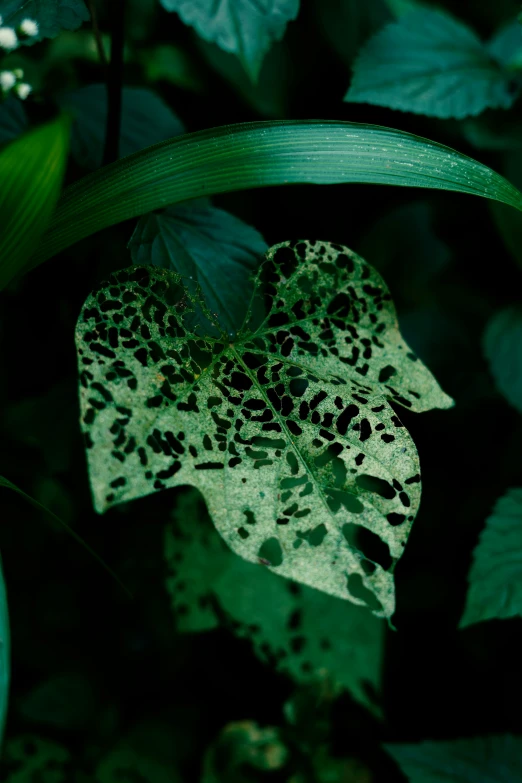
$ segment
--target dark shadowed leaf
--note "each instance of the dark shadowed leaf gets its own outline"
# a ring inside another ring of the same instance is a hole
[[[184,23],[193,27],[202,38],[237,56],[253,81],[257,80],[263,59],[273,42],[280,40],[283,36],[288,22],[296,18],[299,10],[299,0],[226,0],[217,4],[211,0],[159,0],[167,11],[177,12]]]
[[[473,554],[473,562],[468,576],[469,586],[464,614],[460,623],[461,627],[492,619],[504,619],[522,615],[522,489],[516,488],[509,490],[497,503],[492,514],[488,518]]]
[[[0,0],[0,16],[2,16],[4,25],[16,28],[23,20],[29,18],[37,22],[39,27],[39,32],[37,36],[22,39],[23,44],[32,44],[44,38],[54,37],[62,30],[75,30],[90,18],[84,0],[22,0]]]
[[[123,89],[122,102],[122,114],[119,157],[124,157],[164,140],[183,133],[184,129],[181,122],[161,98],[148,89],[127,87]],[[104,84],[95,84],[70,92],[61,94],[58,99],[63,108],[71,111],[74,117],[71,141],[71,152],[79,164],[87,168],[94,169],[101,166],[105,139],[107,112],[107,90]]]
[[[206,631],[218,627],[225,620],[239,637],[250,639],[258,657],[292,676],[298,683],[312,681],[320,675],[326,676],[331,684],[349,690],[353,697],[374,712],[379,712],[375,702],[368,693],[379,694],[380,688],[385,624],[366,609],[282,578],[260,565],[250,563],[234,555],[213,528],[200,495],[194,489],[180,495],[172,520],[165,530],[165,557],[172,573],[165,582],[170,595],[178,629],[185,632]],[[245,530],[251,522],[245,516]]]
[[[176,272],[186,279],[186,284],[194,293],[198,285],[208,308],[215,316],[227,333],[233,334],[243,323],[253,287],[253,275],[267,246],[261,235],[253,228],[229,213],[203,202],[174,207],[158,214],[152,213],[141,218],[129,243],[132,259],[135,264],[142,265],[149,264]]]
[[[456,740],[448,742],[423,742],[419,744],[397,745],[384,745],[386,750],[396,761],[411,783],[478,783],[516,783],[522,779],[522,737],[507,735],[499,735]]]
[[[15,139],[28,129],[28,122],[25,110],[22,101],[12,95],[6,98],[4,102],[0,103],[0,146]]]
[[[259,325],[246,323],[232,342],[198,296],[192,297],[176,274],[152,267],[124,269],[87,300],[77,326],[82,418],[95,508],[101,513],[112,505],[180,484],[192,484],[202,491],[216,527],[233,550],[246,559],[331,594],[371,606],[378,616],[391,616],[394,608],[393,566],[401,555],[420,500],[419,465],[415,446],[387,400],[417,411],[450,407],[453,403],[400,337],[393,303],[384,282],[370,266],[346,248],[326,243],[297,242],[272,247],[256,279],[257,297],[264,296],[267,316]],[[187,327],[196,306],[209,318],[209,329]]]
[[[503,309],[495,314],[488,323],[485,331],[483,343],[485,355],[489,363],[491,372],[495,380],[497,387],[510,403],[522,413],[522,309],[514,306]]]
[[[519,92],[511,74],[494,61],[485,46],[471,29],[442,11],[426,9],[406,15],[377,33],[366,45],[355,62],[353,80],[345,99],[350,102],[369,103],[441,118],[461,118],[478,114],[487,108],[510,108]]]

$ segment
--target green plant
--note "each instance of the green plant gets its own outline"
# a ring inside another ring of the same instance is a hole
[[[0,540],[10,601],[15,676],[4,756],[5,780],[37,779],[55,769],[75,779],[246,781],[275,778],[295,783],[400,779],[399,767],[410,780],[518,780],[519,719],[507,713],[495,724],[474,707],[475,680],[460,694],[472,671],[492,691],[491,667],[503,668],[506,683],[519,674],[512,643],[522,612],[520,473],[520,211],[520,75],[522,28],[509,1],[462,18],[456,3],[428,7],[413,0],[317,0],[306,5],[295,0],[151,1],[0,0],[0,235],[2,448],[0,470],[6,528]],[[9,625],[2,579],[0,601],[0,716],[5,719],[9,681]],[[454,693],[458,708],[439,731],[433,727],[440,694]],[[485,519],[463,609],[470,552]],[[75,402],[74,329],[80,387],[80,427]],[[30,623],[24,578],[40,608]],[[223,665],[209,655],[209,641],[221,640]],[[76,644],[66,646],[61,631],[69,622]],[[347,64],[354,74],[342,104]],[[420,463],[426,485],[421,511]],[[416,629],[431,638],[424,649]]]

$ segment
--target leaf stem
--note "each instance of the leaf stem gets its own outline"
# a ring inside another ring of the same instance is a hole
[[[95,0],[87,0],[87,4],[90,15],[91,16],[92,30],[95,41],[99,59],[104,68],[108,69],[108,62],[99,27],[98,22]]]
[[[107,119],[103,164],[106,165],[115,161],[119,158],[119,146],[121,126],[122,93],[123,83],[123,73],[124,67],[123,58],[125,35],[125,0],[113,0],[111,8],[111,53],[107,81],[107,98],[108,102]]]

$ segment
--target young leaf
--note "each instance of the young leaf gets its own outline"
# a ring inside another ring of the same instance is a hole
[[[516,616],[522,616],[522,489],[517,488],[509,490],[496,504],[492,514],[487,520],[473,555],[473,562],[468,576],[469,586],[464,614],[460,623],[461,627],[492,619],[504,619]]]
[[[487,108],[509,108],[517,97],[518,87],[513,80],[513,75],[492,59],[486,47],[472,30],[442,11],[425,10],[410,13],[381,30],[368,42],[355,62],[353,81],[344,100],[351,102],[369,103],[441,118],[461,118],[478,114]]]
[[[253,228],[232,215],[205,202],[169,208],[160,214],[152,213],[141,218],[131,238],[129,245],[133,262],[138,265],[149,264],[176,272],[182,276],[194,294],[198,285],[208,308],[217,314],[222,328],[228,333],[234,333],[243,323],[251,296],[253,275],[267,246],[262,236]]]
[[[122,116],[120,140],[120,157],[124,157],[164,140],[184,133],[184,128],[181,122],[161,98],[148,89],[125,87],[122,94]],[[72,127],[71,152],[78,163],[86,168],[95,169],[100,167],[102,162],[107,116],[107,90],[104,84],[94,84],[58,96],[58,100],[63,109],[70,110],[75,119]]]
[[[258,656],[292,677],[298,682],[307,682],[327,672],[328,682],[348,689],[354,698],[374,712],[378,712],[375,702],[368,696],[368,685],[375,694],[380,691],[384,635],[384,623],[364,608],[284,579],[233,554],[212,526],[200,496],[194,489],[179,496],[172,521],[165,529],[165,556],[170,571],[166,583],[171,599],[178,630],[184,632],[206,631],[218,627],[224,617],[238,636],[250,639]],[[245,530],[250,524],[251,517],[245,517]]]
[[[288,22],[296,19],[299,9],[299,0],[261,0],[224,0],[217,8],[213,0],[160,0],[166,11],[177,12],[184,23],[195,28],[198,34],[207,41],[215,43],[227,52],[234,53],[240,60],[247,73],[253,81],[257,80],[263,59],[273,42],[280,40],[283,36]]]
[[[69,122],[61,117],[25,134],[9,144],[0,151],[0,289],[4,288],[11,279],[22,270],[36,247],[51,218],[61,188],[68,148]]]
[[[418,744],[396,745],[388,744],[383,747],[394,758],[411,783],[480,783],[513,783],[522,779],[522,737],[506,735],[460,739],[446,742],[423,742]]]
[[[505,308],[494,315],[488,323],[484,335],[483,345],[485,355],[490,365],[490,369],[499,390],[513,407],[522,413],[522,309],[513,306]]]
[[[55,36],[62,30],[75,30],[90,18],[84,0],[22,0],[0,0],[0,14],[3,20],[3,24],[15,28],[25,19],[29,18],[37,22],[39,29],[38,35],[20,39],[22,43],[29,45],[45,38],[51,38]]]
[[[2,758],[3,773],[13,772],[5,776],[6,783],[25,783],[25,781],[48,780],[50,773],[55,780],[64,780],[66,775],[70,770],[72,756],[69,750],[62,744],[31,734],[21,734],[9,738],[3,749]]]
[[[81,408],[95,508],[100,512],[115,504],[180,484],[192,484],[202,491],[216,526],[230,547],[244,558],[274,569],[277,573],[363,605],[370,600],[377,615],[390,617],[394,607],[393,567],[401,554],[420,500],[419,467],[415,447],[388,400],[416,412],[453,404],[400,337],[393,302],[381,277],[349,249],[327,243],[299,242],[279,244],[270,250],[256,280],[257,295],[264,296],[267,315],[262,323],[246,323],[232,342],[208,310],[208,330],[186,326],[196,308],[206,312],[203,301],[184,290],[180,276],[153,267],[122,269],[106,286],[88,298],[79,319],[76,336],[81,376]],[[364,527],[366,557],[356,543]]]
[[[272,121],[225,126],[175,138],[115,163],[71,185],[65,192],[52,223],[31,263],[35,266],[77,241],[115,223],[173,204],[218,193],[293,183],[326,184],[357,182],[440,189],[472,194],[499,201],[522,210],[522,194],[505,179],[484,165],[447,147],[401,131],[375,126],[333,121]]]

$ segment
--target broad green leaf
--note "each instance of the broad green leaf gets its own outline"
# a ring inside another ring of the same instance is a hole
[[[355,182],[419,187],[462,192],[497,200],[522,210],[522,195],[513,185],[487,167],[448,148],[404,132],[380,127],[333,121],[273,121],[226,126],[179,137],[119,161],[75,183],[65,191],[52,224],[30,264],[34,266],[81,239],[108,226],[183,201],[224,192],[292,183],[327,184]]]
[[[2,776],[5,783],[27,783],[27,781],[65,780],[70,769],[72,757],[70,751],[63,745],[54,741],[45,739],[33,734],[21,734],[8,739],[3,749],[2,756]]]
[[[378,714],[377,706],[368,694],[368,685],[375,694],[380,692],[384,634],[384,624],[366,609],[280,577],[260,565],[247,562],[230,551],[211,524],[200,495],[192,490],[179,497],[172,521],[165,529],[165,555],[169,570],[166,584],[171,597],[177,628],[183,632],[205,631],[218,627],[225,616],[238,636],[250,639],[258,656],[294,678],[298,682],[307,682],[326,674],[330,683],[347,689],[361,703]]]
[[[207,307],[218,316],[219,321],[226,333],[234,333],[243,323],[252,290],[252,277],[267,246],[263,238],[256,230],[231,214],[204,202],[199,204],[181,205],[158,214],[152,213],[140,219],[129,244],[133,262],[137,265],[151,265],[176,272],[186,279],[187,284],[193,293],[198,285]]]
[[[469,586],[464,613],[460,623],[461,627],[492,619],[504,619],[516,616],[522,616],[522,488],[511,489],[499,499],[485,525],[473,554],[473,562],[468,576]]]
[[[249,561],[264,564],[282,575],[363,605],[369,600],[377,616],[392,616],[394,605],[393,566],[401,555],[420,500],[419,467],[416,448],[387,400],[416,412],[453,404],[399,335],[393,302],[381,277],[357,255],[338,245],[305,241],[272,247],[256,279],[257,296],[265,298],[267,317],[259,324],[248,320],[233,341],[208,310],[208,330],[187,327],[197,307],[205,312],[203,301],[184,290],[180,276],[152,267],[135,267],[116,273],[106,285],[87,299],[78,323],[76,336],[80,368],[82,425],[86,439],[92,491],[96,511],[169,487],[190,483],[202,491],[216,527],[232,549]]]
[[[522,737],[507,734],[454,740],[445,742],[424,742],[417,744],[394,745],[390,744],[384,745],[385,749],[396,761],[411,783],[479,783],[515,783],[522,780]]]
[[[296,19],[299,9],[299,0],[225,0],[216,5],[214,0],[160,0],[166,11],[177,12],[184,23],[193,27],[204,40],[214,43],[227,52],[236,54],[252,81],[257,80],[263,59],[272,44],[283,37],[288,22]]]
[[[20,136],[28,127],[28,122],[25,110],[22,101],[12,95],[0,103],[0,145],[10,142]]]
[[[120,140],[120,157],[124,157],[171,137],[184,133],[183,125],[169,107],[156,95],[148,89],[125,87],[122,94],[122,116]],[[57,98],[63,109],[70,110],[75,119],[72,129],[71,152],[79,164],[87,168],[95,169],[101,166],[105,139],[107,112],[107,90],[104,84],[96,84],[87,86],[71,92],[62,94]]]
[[[60,672],[40,682],[18,700],[16,712],[24,719],[29,721],[33,724],[40,724],[53,729],[73,731],[79,731],[99,715],[100,705],[92,684],[88,677],[78,672]]]
[[[522,413],[522,309],[515,306],[505,308],[494,315],[488,323],[485,331],[483,340],[484,352],[490,366],[490,370],[499,391],[503,394],[510,404]]]
[[[22,39],[23,44],[32,44],[44,38],[50,38],[56,36],[62,29],[69,30],[75,30],[90,18],[84,0],[0,0],[0,13],[4,25],[16,28],[24,19],[29,18],[37,22],[39,27],[39,32],[37,36]]]
[[[25,134],[9,144],[0,151],[0,289],[4,288],[13,277],[21,271],[34,251],[52,216],[60,191],[67,157],[69,124],[65,118],[59,118]]]
[[[355,63],[353,80],[345,99],[350,102],[369,103],[441,118],[461,118],[478,114],[487,108],[509,108],[517,96],[519,87],[513,80],[513,76],[493,60],[485,46],[471,29],[442,11],[425,10],[407,14],[398,21],[387,26],[373,37],[364,48]]]

